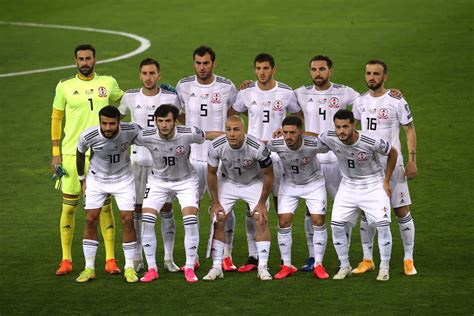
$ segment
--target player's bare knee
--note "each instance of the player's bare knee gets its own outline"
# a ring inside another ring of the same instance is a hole
[[[134,224],[133,216],[133,212],[126,212],[122,211],[121,214],[121,220],[123,228],[133,226]]]
[[[99,217],[98,214],[92,214],[91,212],[87,212],[86,219],[85,223],[87,228],[93,228],[98,226]]]
[[[408,204],[407,206],[403,206],[398,208],[394,208],[394,212],[395,214],[398,218],[402,218],[406,216],[410,211]]]
[[[284,216],[288,214],[284,214],[279,216],[279,227],[283,228],[287,228],[291,226],[292,222],[292,217],[288,216]]]
[[[161,209],[160,213],[161,212],[168,213],[172,211],[172,203],[165,203]]]
[[[311,215],[311,217],[313,225],[317,226],[321,226],[325,224],[325,215]]]

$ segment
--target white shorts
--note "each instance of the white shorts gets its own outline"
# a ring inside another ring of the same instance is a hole
[[[198,160],[190,159],[190,161],[196,172],[198,177],[199,185],[199,198],[202,199],[207,189],[207,177],[208,171],[207,162],[202,161]]]
[[[355,226],[356,222],[361,210],[364,211],[366,217],[369,225],[373,225],[379,222],[388,221],[390,222],[390,201],[384,189],[382,183],[364,188],[357,188],[353,186],[348,186],[341,182],[333,206],[331,221],[344,222],[348,222],[351,226]]]
[[[393,172],[390,182],[391,187],[392,191],[391,202],[391,208],[397,208],[408,205],[411,205],[411,198],[409,192],[407,180],[405,176],[405,170],[403,166],[396,166]]]
[[[132,163],[131,165],[135,180],[136,198],[136,204],[142,204],[143,202],[143,197],[145,192],[148,175],[149,175],[152,169],[152,167],[143,166],[135,163]]]
[[[176,196],[182,209],[186,207],[193,207],[198,208],[198,203],[199,199],[198,192],[198,177],[194,175],[184,180],[178,181],[163,181],[162,179],[158,179],[152,176],[149,177],[145,192],[142,208],[150,208],[159,212],[164,204],[169,200],[170,196],[172,197]]]
[[[341,175],[339,167],[337,161],[333,161],[335,162],[330,162],[320,163],[321,169],[325,180],[325,184],[327,191],[333,200],[334,200],[342,178]]]
[[[115,182],[105,182],[99,181],[92,176],[88,176],[86,179],[85,209],[97,209],[102,207],[106,198],[109,194],[113,195],[120,211],[134,211],[136,198],[134,177],[131,173],[128,177]]]
[[[254,209],[258,203],[262,192],[263,186],[263,181],[255,181],[249,184],[239,184],[235,182],[228,180],[224,180],[224,178],[220,178],[218,182],[218,198],[221,205],[224,209],[226,215],[232,210],[234,205],[238,200],[242,199],[249,205],[250,209],[250,215],[252,215]],[[266,202],[267,210],[269,207],[268,198]]]
[[[298,185],[288,182],[284,179],[281,180],[278,198],[278,214],[285,214],[289,213],[294,214],[300,198],[304,199],[310,214],[326,215],[326,192],[324,178],[320,178],[305,185]]]
[[[283,172],[283,167],[281,163],[281,160],[277,153],[273,152],[272,151],[270,156],[272,160],[274,178],[272,190],[274,197],[277,197],[279,192],[279,188],[280,182],[282,178]]]

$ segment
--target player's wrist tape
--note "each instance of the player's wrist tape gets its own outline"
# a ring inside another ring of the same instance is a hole
[[[86,176],[85,178],[85,175],[79,175],[78,177],[79,181],[81,181],[85,180]]]
[[[58,146],[53,146],[52,149],[52,155],[55,156],[59,156],[60,154],[60,147]]]

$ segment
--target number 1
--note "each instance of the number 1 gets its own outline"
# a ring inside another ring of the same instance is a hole
[[[93,111],[93,102],[92,98],[90,98],[87,100],[91,103],[90,104],[91,111]]]

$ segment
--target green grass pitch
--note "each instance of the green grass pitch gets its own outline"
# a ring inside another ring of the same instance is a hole
[[[306,65],[311,57],[320,53],[329,55],[335,63],[332,81],[349,85],[359,91],[366,90],[363,78],[364,64],[368,59],[379,58],[387,62],[389,69],[388,86],[401,89],[413,110],[418,139],[418,178],[410,183],[416,232],[415,260],[419,275],[409,278],[402,274],[403,253],[397,223],[391,223],[394,242],[391,265],[391,280],[385,283],[375,282],[376,272],[339,282],[315,280],[310,273],[299,273],[282,281],[260,282],[254,273],[245,274],[227,273],[225,279],[211,283],[186,284],[182,275],[161,272],[160,279],[150,284],[126,284],[122,277],[103,273],[104,251],[101,243],[97,260],[97,280],[86,284],[76,284],[74,280],[84,263],[81,246],[84,211],[80,207],[75,215],[77,224],[73,250],[75,269],[72,275],[57,278],[54,273],[60,258],[59,223],[61,194],[53,190],[50,178],[50,119],[54,88],[59,79],[75,73],[74,69],[0,79],[1,147],[0,223],[1,239],[0,314],[263,314],[473,314],[473,220],[472,191],[473,165],[471,124],[473,65],[473,2],[468,0],[332,1],[283,1],[279,0],[233,1],[97,1],[93,2],[45,1],[9,1],[1,0],[0,21],[29,22],[91,27],[133,33],[150,39],[152,45],[148,51],[129,59],[97,66],[98,72],[114,75],[123,90],[140,86],[137,63],[148,55],[157,58],[162,66],[162,81],[174,84],[182,77],[192,74],[192,50],[199,45],[208,44],[217,51],[217,73],[231,79],[237,84],[246,79],[253,79],[252,60],[257,53],[266,51],[274,55],[277,65],[276,79],[295,87],[311,83]],[[24,27],[0,24],[0,74],[73,64],[73,47],[88,41],[97,47],[99,60],[133,51],[138,45],[133,40],[113,35],[67,30]],[[236,264],[242,264],[247,254],[244,227],[244,205],[239,204],[233,257]],[[294,221],[293,263],[300,266],[306,256],[301,207]],[[197,275],[202,278],[212,261],[204,259],[209,219],[204,210],[200,215],[201,223],[200,253],[202,268]],[[276,240],[276,216],[272,210],[271,223],[273,239],[269,264],[273,275],[279,266],[279,252]],[[175,259],[179,265],[184,261],[182,222],[178,218]],[[329,237],[325,260],[328,272],[333,275],[337,268],[336,254]],[[359,234],[355,228],[350,253],[353,267],[361,257]],[[117,231],[116,254],[122,266],[124,260]],[[159,242],[158,255],[160,265],[163,252]]]

